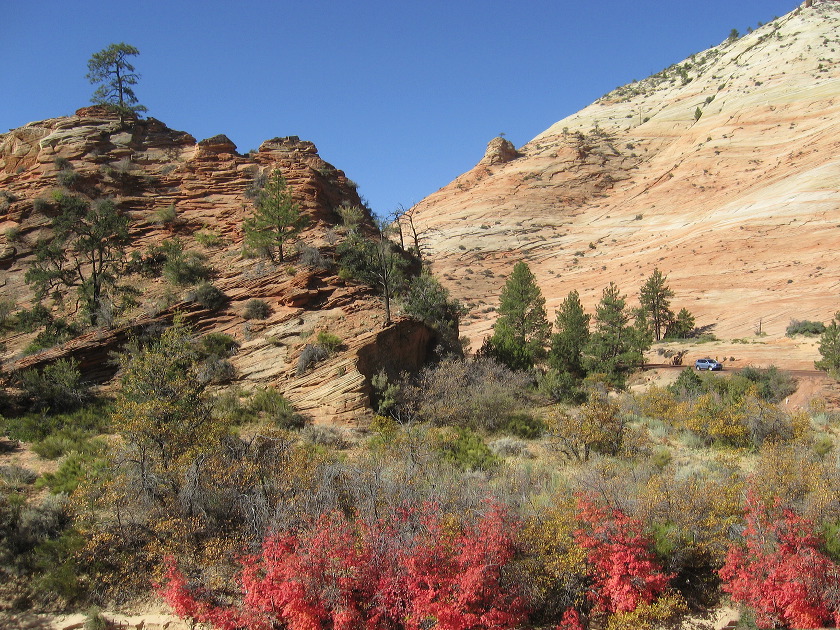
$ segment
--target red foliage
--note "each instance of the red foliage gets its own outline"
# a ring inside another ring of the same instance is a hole
[[[820,541],[811,522],[779,507],[779,500],[771,514],[751,491],[747,496],[746,511],[747,526],[743,533],[745,546],[732,545],[720,574],[724,582],[722,589],[730,593],[733,600],[746,604],[755,610],[757,626],[769,628],[774,627],[817,628],[829,621],[840,625],[840,617],[835,594],[840,576],[837,565],[819,550]]]
[[[556,630],[585,630],[579,613],[575,608],[567,608],[563,615],[560,625],[558,625]]]
[[[592,588],[589,594],[596,611],[609,613],[634,611],[641,602],[652,603],[667,587],[672,575],[663,573],[650,550],[651,540],[643,534],[642,523],[625,515],[621,510],[597,506],[590,498],[578,496],[578,519],[585,526],[575,532],[576,542],[587,551],[587,560],[591,568]]]
[[[503,585],[503,570],[513,557],[515,527],[502,509],[494,506],[473,525],[460,528],[450,526],[437,505],[424,505],[421,518],[415,510],[402,510],[389,521],[355,527],[337,513],[318,520],[307,533],[298,535],[272,535],[265,540],[260,554],[245,559],[241,576],[243,599],[240,607],[229,608],[212,605],[201,593],[191,593],[183,576],[171,565],[161,594],[179,615],[206,622],[224,630],[241,627],[270,629],[275,622],[292,630],[314,630],[397,629],[420,630],[433,621],[439,630],[503,629],[517,626],[526,618],[523,600]]]

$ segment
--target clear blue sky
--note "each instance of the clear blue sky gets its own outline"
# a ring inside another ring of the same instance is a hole
[[[142,77],[135,91],[151,116],[201,139],[224,132],[243,153],[271,137],[293,135],[315,142],[323,158],[346,172],[379,215],[416,203],[474,165],[482,156],[487,142],[502,131],[517,147],[617,86],[647,76],[725,39],[734,27],[742,32],[797,8],[796,0],[605,1],[453,0],[402,1],[240,0],[166,1],[0,0],[1,68],[0,129],[13,128],[32,121],[69,114],[89,103],[93,88],[85,78],[89,56],[111,43],[126,42],[141,50],[135,64]]]

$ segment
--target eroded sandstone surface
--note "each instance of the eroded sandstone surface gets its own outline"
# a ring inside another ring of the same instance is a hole
[[[69,355],[78,359],[86,376],[104,383],[117,373],[110,354],[145,327],[170,321],[174,313],[181,312],[199,332],[224,332],[234,337],[241,346],[232,361],[243,386],[275,386],[305,414],[320,422],[354,423],[368,413],[370,376],[383,368],[394,373],[419,366],[433,341],[425,327],[403,319],[384,331],[380,299],[368,288],[343,281],[334,272],[298,263],[296,254],[282,266],[242,255],[243,221],[253,210],[246,192],[258,175],[280,168],[309,224],[299,240],[320,250],[328,263],[340,234],[338,206],[362,204],[353,184],[344,173],[322,159],[313,143],[292,136],[268,140],[255,152],[242,155],[224,134],[199,141],[152,118],[121,125],[116,117],[100,107],[86,107],[72,116],[34,122],[0,136],[0,288],[22,308],[31,304],[32,292],[23,280],[37,239],[49,233],[50,196],[59,188],[59,172],[70,167],[79,175],[73,189],[89,196],[110,197],[131,216],[135,250],[142,252],[150,245],[178,237],[187,249],[202,252],[213,271],[212,283],[230,298],[223,308],[208,312],[190,298],[189,288],[173,286],[162,279],[133,274],[128,280],[141,289],[140,304],[112,325],[93,330],[72,341],[28,357],[21,352],[34,334],[8,334],[2,359],[7,372],[41,365]],[[296,364],[302,351],[322,331],[337,335],[345,343],[336,355],[299,375]],[[273,314],[266,320],[245,320],[245,304],[254,297],[268,302]],[[197,238],[197,234],[212,235],[215,243],[204,246]],[[160,212],[174,209],[175,219],[160,221]]]
[[[757,329],[779,337],[792,318],[828,321],[839,308],[837,253],[840,247],[840,7],[837,2],[815,2],[761,27],[749,34],[699,53],[648,78],[614,90],[580,112],[561,120],[518,149],[518,158],[501,160],[492,149],[474,168],[423,201],[413,210],[435,271],[454,294],[472,306],[472,315],[461,327],[476,349],[495,321],[494,309],[506,276],[519,259],[529,262],[546,297],[549,317],[573,288],[591,313],[607,283],[615,280],[634,304],[639,287],[657,266],[666,275],[676,295],[674,306],[687,308],[718,337],[730,339],[752,336]]]

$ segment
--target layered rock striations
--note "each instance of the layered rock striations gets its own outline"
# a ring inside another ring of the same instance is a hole
[[[29,307],[33,296],[24,279],[37,239],[49,233],[51,194],[61,188],[58,180],[62,169],[75,171],[74,190],[87,196],[110,197],[131,217],[135,251],[178,237],[187,249],[202,252],[213,271],[212,283],[230,298],[226,306],[210,312],[190,298],[190,290],[135,273],[127,279],[141,291],[140,303],[111,326],[90,331],[69,342],[30,356],[21,353],[34,334],[7,333],[3,358],[5,372],[40,366],[62,357],[75,356],[88,378],[107,382],[117,370],[108,358],[126,339],[148,326],[167,322],[178,311],[200,332],[218,331],[232,335],[241,347],[232,360],[243,386],[270,385],[278,388],[304,413],[321,422],[353,422],[367,414],[371,374],[387,366],[370,360],[371,355],[384,358],[381,302],[369,289],[344,282],[335,272],[295,262],[278,266],[242,255],[243,220],[253,209],[246,192],[258,176],[280,168],[309,224],[299,240],[319,249],[329,263],[338,234],[338,206],[362,204],[353,184],[344,173],[322,159],[313,144],[293,136],[268,140],[255,152],[240,154],[232,141],[222,134],[198,142],[188,133],[173,130],[151,117],[121,126],[117,117],[100,107],[86,107],[71,116],[34,122],[0,136],[0,286],[5,297],[14,299],[18,307]],[[303,349],[321,330],[339,336],[345,343],[335,356],[299,374],[297,363]],[[405,365],[421,362],[431,341],[427,330],[413,322],[399,320],[390,330],[413,339]],[[268,303],[272,312],[267,320],[245,320],[244,312],[247,301],[258,297]],[[212,237],[203,246],[196,234]]]
[[[715,333],[732,337],[750,336],[761,321],[766,331],[782,334],[790,319],[828,320],[838,308],[836,253],[840,247],[840,90],[840,6],[835,2],[816,2],[765,25],[739,39],[730,39],[647,78],[616,89],[583,110],[551,126],[506,159],[500,159],[498,150],[490,150],[477,166],[419,204],[413,211],[436,271],[455,295],[473,306],[471,318],[461,325],[476,347],[495,321],[493,311],[506,274],[519,259],[527,261],[537,276],[551,312],[575,288],[590,311],[611,279],[632,297],[656,266],[667,275],[681,305],[690,309],[702,324],[715,324]]]

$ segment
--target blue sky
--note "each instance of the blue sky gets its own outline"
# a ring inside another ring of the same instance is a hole
[[[141,51],[134,64],[142,76],[135,93],[150,115],[199,139],[224,132],[243,153],[271,137],[293,135],[315,142],[322,157],[347,173],[376,213],[386,215],[400,205],[409,207],[470,168],[482,157],[487,141],[503,132],[517,147],[617,86],[643,78],[725,39],[733,27],[742,32],[797,8],[796,0],[617,1],[401,1],[239,0],[100,2],[80,0],[0,0],[3,95],[0,99],[0,129],[13,128],[32,121],[69,114],[88,104],[94,88],[85,78],[89,56],[113,42],[129,42]]]

